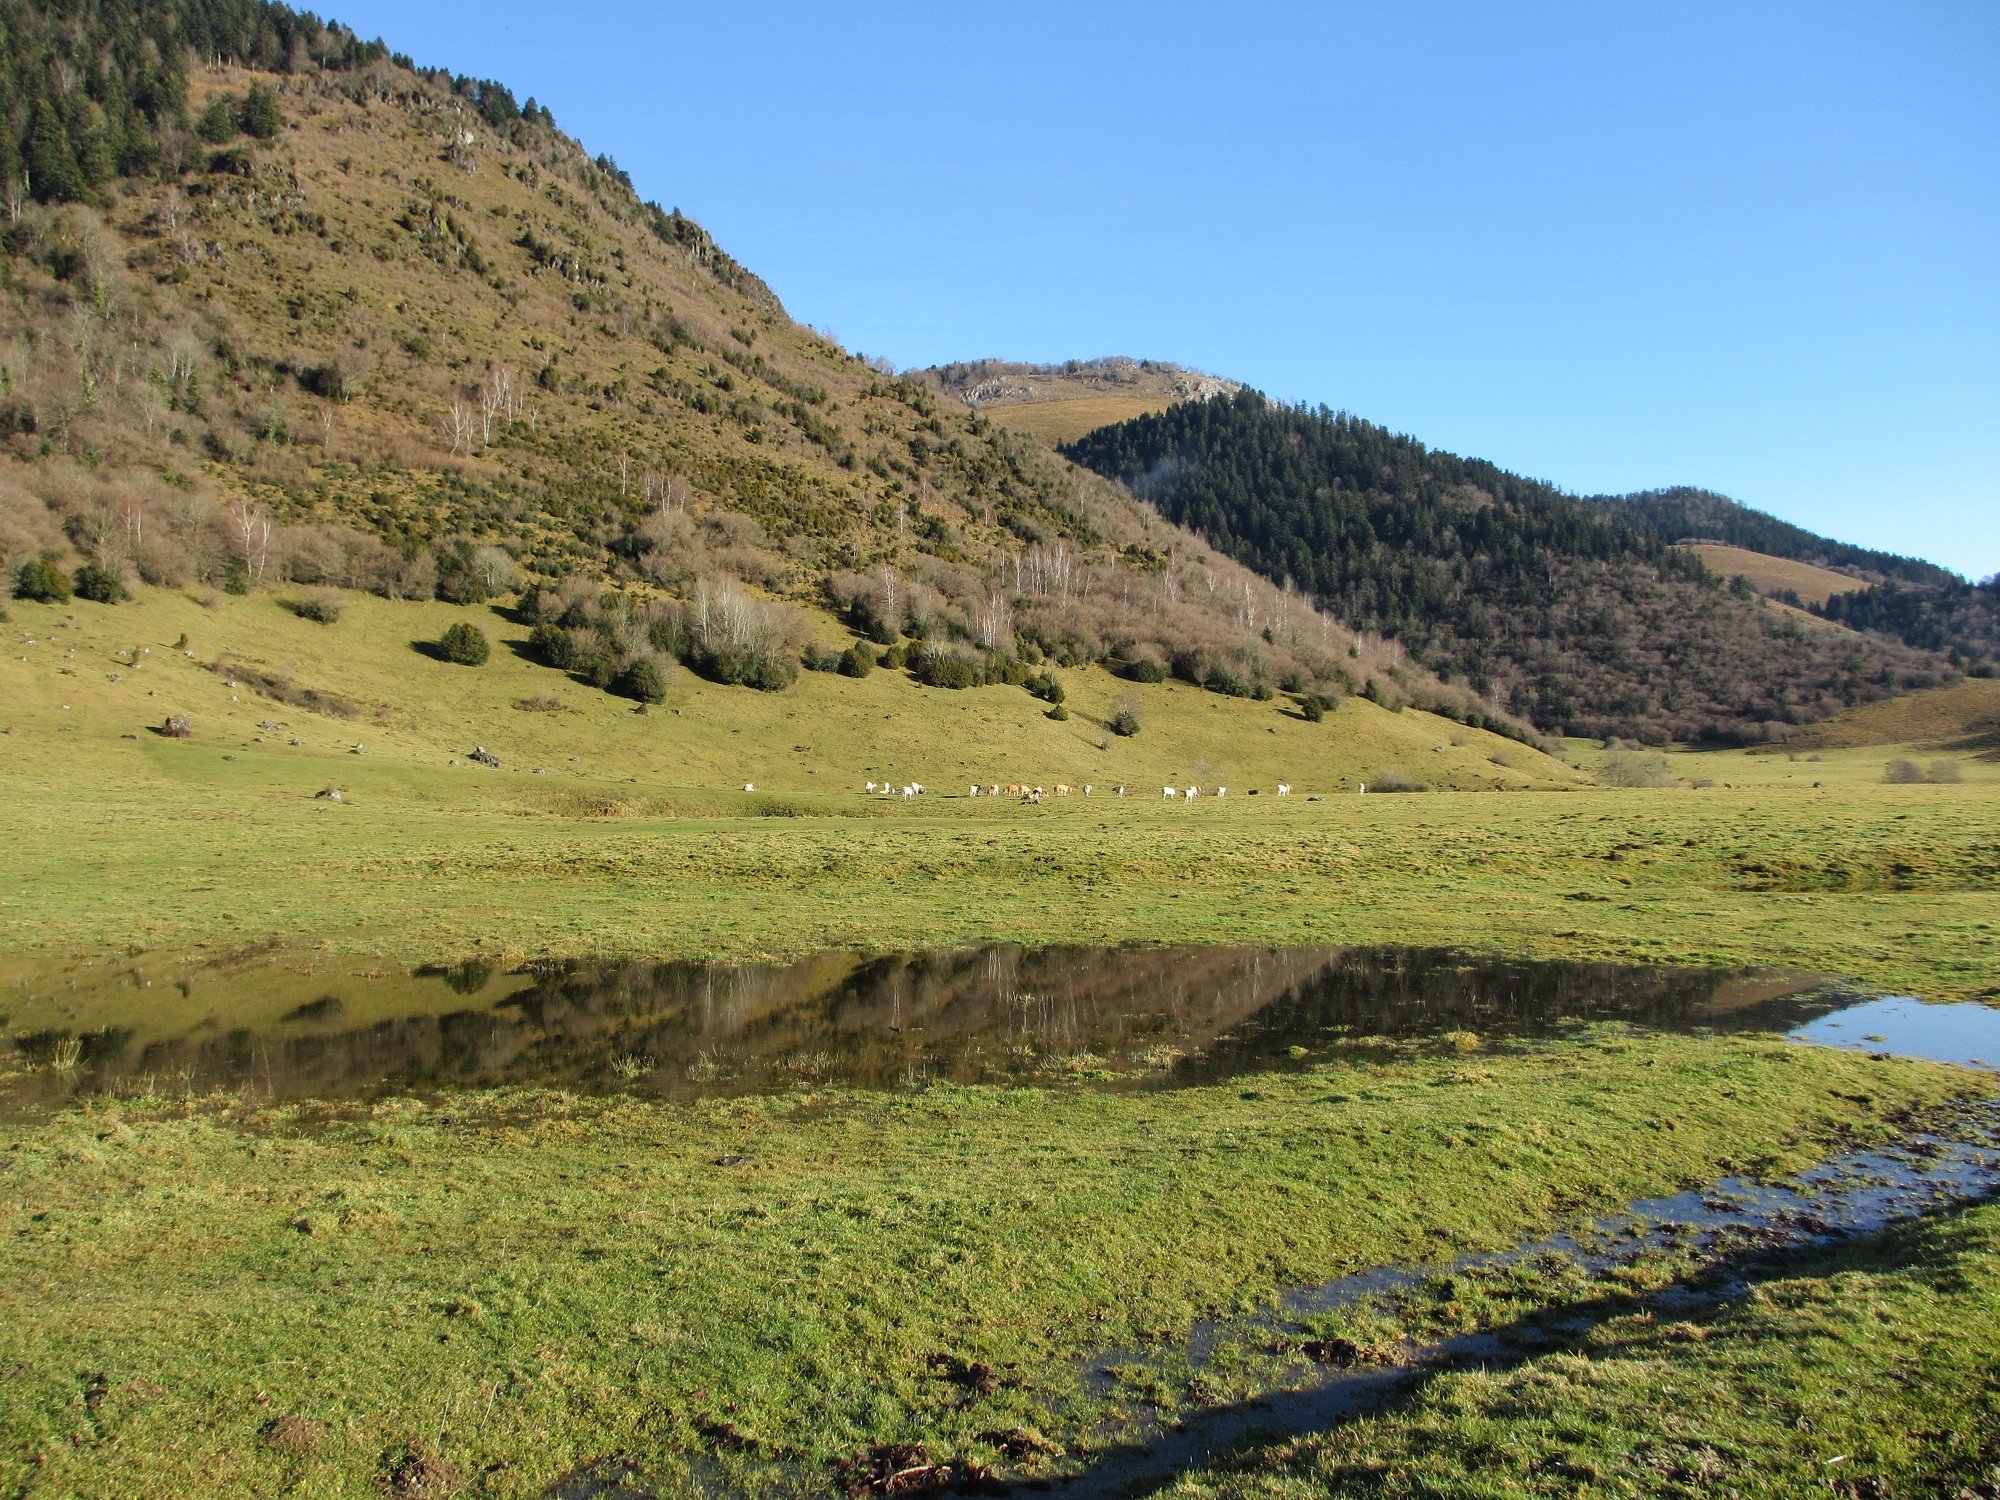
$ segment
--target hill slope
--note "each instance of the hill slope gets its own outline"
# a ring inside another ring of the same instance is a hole
[[[1742,577],[1759,593],[1804,607],[1824,605],[1833,595],[1857,591],[1867,586],[1863,580],[1813,564],[1766,554],[1722,543],[1696,542],[1684,544],[1711,572],[1725,579]]]
[[[1713,492],[1689,487],[1678,487],[1596,500],[1665,542],[1713,542],[1844,573],[1869,584],[1893,577],[1917,583],[1938,583],[1955,577],[1947,570],[1921,560],[1852,545],[1829,539]]]
[[[1787,618],[1749,592],[1727,589],[1695,560],[1603,504],[1581,501],[1481,462],[1456,458],[1345,415],[1282,407],[1246,390],[1229,399],[1190,403],[1089,434],[1065,452],[1153,502],[1166,514],[1272,578],[1294,582],[1329,607],[1405,643],[1419,662],[1501,699],[1543,727],[1577,734],[1748,740],[1783,737],[1789,727],[1858,703],[1949,680],[1950,668],[1907,648]]]
[[[770,289],[681,213],[642,202],[609,156],[591,157],[540,108],[498,84],[415,67],[382,46],[260,0],[178,0],[69,15],[48,4],[13,8],[14,151],[43,163],[0,242],[0,345],[13,351],[0,374],[0,563],[66,552],[125,582],[259,588],[322,584],[462,602],[567,578],[566,614],[608,582],[618,597],[557,628],[586,630],[608,681],[677,654],[698,669],[781,687],[810,631],[773,601],[830,602],[884,640],[906,635],[988,677],[1037,660],[1217,663],[1203,678],[1256,691],[1338,692],[1365,685],[1486,721],[1506,716],[1258,579],[1107,484],[916,379],[897,379],[789,319]]]

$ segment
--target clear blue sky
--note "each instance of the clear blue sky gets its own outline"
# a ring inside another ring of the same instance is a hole
[[[496,79],[551,106],[560,126],[629,169],[642,194],[691,213],[774,287],[794,316],[904,366],[988,355],[1038,360],[1120,353],[1166,358],[1245,380],[1280,398],[1324,403],[1585,493],[1698,483],[1840,538],[1931,558],[1975,577],[2000,571],[2000,3],[1923,3],[1334,3],[690,4],[360,0],[332,13],[424,62]]]

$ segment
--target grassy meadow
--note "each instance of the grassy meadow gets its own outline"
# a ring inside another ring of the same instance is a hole
[[[1525,1233],[1733,1170],[1782,1172],[1976,1086],[1957,1070],[1753,1040],[1636,1034],[1606,1026],[1563,1043],[1357,1045],[1326,1067],[1176,1091],[933,1089],[902,1095],[815,1093],[687,1107],[521,1093],[388,1102],[357,1117],[244,1107],[187,1110],[132,1102],[13,1130],[0,1159],[0,1484],[9,1494],[538,1494],[593,1461],[629,1454],[647,1485],[684,1494],[703,1476],[748,1488],[774,1464],[818,1487],[834,1461],[882,1443],[922,1443],[936,1456],[1011,1468],[1005,1434],[1030,1430],[1047,1439],[1026,1473],[1089,1465],[1094,1424],[1115,1408],[1080,1381],[1091,1352],[1177,1335],[1197,1313],[1254,1309],[1283,1288],[1375,1265],[1504,1246]],[[419,1455],[441,1488],[412,1488]]]
[[[834,1463],[888,1442],[1029,1476],[1087,1467],[1113,1399],[1086,1389],[1081,1361],[1354,1269],[1483,1249],[1728,1171],[1784,1173],[1988,1085],[1960,1070],[1734,1036],[1644,1034],[1606,1026],[1557,1042],[1354,1043],[1328,1064],[1171,1091],[937,1086],[895,1095],[817,1089],[692,1105],[514,1090],[330,1110],[233,1098],[109,1100],[0,1129],[0,1493],[530,1496],[627,1460],[661,1494],[782,1479],[833,1488]],[[495,611],[352,597],[333,625],[299,618],[278,599],[147,591],[118,606],[10,604],[0,663],[0,817],[9,833],[0,968],[155,948],[221,953],[279,937],[351,966],[569,955],[746,956],[1008,940],[1448,943],[1515,954],[1806,968],[1939,998],[2000,994],[2000,766],[1962,753],[1957,783],[1885,785],[1887,757],[1940,758],[1936,743],[1662,757],[1666,786],[1605,786],[1617,754],[1573,744],[1561,759],[1427,715],[1349,699],[1316,725],[1294,708],[1066,671],[1067,722],[1020,689],[930,690],[883,669],[862,680],[812,673],[770,696],[678,676],[646,712],[523,658],[525,630]],[[1633,1493],[1650,1442],[1753,1447],[1777,1418],[1740,1395],[1753,1383],[1852,1371],[1857,1387],[1911,1372],[1907,1341],[1957,1326],[1964,1346],[1919,1360],[1938,1422],[1994,1430],[1963,1368],[1992,1338],[1990,1214],[1920,1226],[1683,1336],[1614,1321],[1594,1347],[1484,1382],[1454,1375],[1351,1437],[1249,1454],[1184,1480],[1188,1493],[1310,1493],[1365,1472],[1381,1494],[1518,1489],[1512,1434],[1574,1449],[1608,1493]],[[496,641],[487,666],[457,667],[414,648],[467,619]],[[1040,805],[965,795],[972,781],[1094,785]],[[1833,1428],[1779,1445],[1775,1486],[1822,1463]],[[1129,740],[1100,726],[1125,691],[1144,722]],[[922,799],[867,797],[867,778],[925,782]],[[1416,795],[1359,794],[1389,771],[1434,788]],[[1231,793],[1168,806],[1158,788],[1193,781]],[[1866,1409],[1913,1421],[1896,1389]],[[1899,1471],[1937,1472],[1928,1438]],[[172,713],[189,716],[189,739],[153,732]],[[1662,1416],[1665,1384],[1700,1399]]]
[[[819,673],[768,696],[676,675],[667,701],[644,712],[519,656],[525,631],[491,610],[353,598],[333,626],[296,618],[277,600],[147,592],[132,605],[13,606],[0,668],[0,808],[13,835],[13,880],[0,890],[0,927],[13,945],[79,949],[238,944],[275,936],[414,962],[487,954],[788,955],[830,946],[880,950],[980,940],[1413,942],[1559,956],[1801,966],[1939,997],[1991,993],[2000,972],[1995,805],[2000,766],[1963,756],[1957,785],[1885,786],[1881,745],[1789,757],[1738,752],[1667,757],[1680,786],[1626,790],[1597,785],[1595,752],[1577,747],[1569,762],[1427,715],[1349,699],[1317,725],[1291,707],[1069,671],[1067,723],[1019,688],[937,691],[883,669],[860,681]],[[455,667],[412,649],[457,618],[474,618],[497,642],[487,667]],[[246,666],[344,705],[345,717],[277,701],[229,674]],[[1033,806],[965,795],[970,783],[1072,783],[1079,793]],[[1114,695],[1139,699],[1142,732],[1125,740],[1101,728]],[[910,802],[867,797],[865,780],[921,781],[932,793]],[[1387,770],[1436,788],[1421,795],[1359,795]],[[1159,787],[1192,781],[1230,796],[1164,804]],[[153,733],[171,712],[189,715],[191,739]],[[501,757],[498,771],[467,762],[478,744]]]

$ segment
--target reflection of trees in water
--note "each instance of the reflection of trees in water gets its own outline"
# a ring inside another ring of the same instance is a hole
[[[1617,1017],[1675,1027],[1704,1021],[1731,980],[1717,971],[1485,961],[1429,950],[1211,948],[1027,950],[1007,946],[865,959],[832,954],[794,965],[631,964],[536,966],[519,989],[491,1009],[452,1008],[450,1002],[485,989],[490,974],[435,970],[439,1011],[345,1029],[337,993],[296,1008],[280,1026],[136,1043],[128,1031],[90,1033],[77,1066],[63,1074],[45,1066],[25,1075],[14,1095],[52,1103],[79,1091],[244,1088],[276,1098],[341,1098],[378,1089],[540,1083],[590,1088],[630,1086],[675,1097],[812,1080],[888,1087],[929,1079],[997,1081],[1104,1063],[1121,1069],[1180,1058],[1170,1076],[1186,1082],[1270,1064],[1302,1044],[1309,1052],[1344,1035],[1412,1036],[1463,1029],[1489,1036],[1546,1030],[1563,1020]],[[67,1032],[14,1039],[26,1062],[41,1064]]]

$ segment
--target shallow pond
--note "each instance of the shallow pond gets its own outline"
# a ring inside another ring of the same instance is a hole
[[[647,962],[405,969],[288,950],[0,964],[0,1108],[38,1108],[93,1094],[185,1095],[221,1089],[274,1099],[354,1099],[392,1090],[537,1084],[683,1099],[814,1086],[908,1087],[936,1081],[1037,1084],[1084,1079],[1133,1086],[1186,1084],[1307,1063],[1365,1038],[1418,1039],[1468,1031],[1484,1038],[1551,1034],[1582,1020],[1621,1020],[1649,1027],[1789,1031],[1817,1038],[1855,998],[1804,974],[1502,960],[1431,949],[1214,947],[1030,949],[1000,946],[875,957],[835,952],[784,965]],[[1924,1032],[1920,1055],[1953,1057],[1949,1011],[1994,1011],[1893,1002],[1903,1008],[1830,1036],[1878,1050],[1897,1050],[1887,1033]],[[1973,1055],[2000,1058],[2000,1042],[1980,1041]]]

